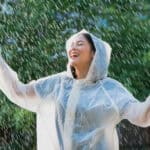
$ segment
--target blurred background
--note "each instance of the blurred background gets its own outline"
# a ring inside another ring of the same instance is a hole
[[[0,52],[7,62],[18,74],[20,80],[25,83],[36,79],[66,70],[67,59],[65,49],[65,42],[72,34],[77,32],[84,28],[100,38],[101,38],[111,44],[112,50],[112,57],[109,72],[109,76],[118,80],[123,83],[126,88],[133,93],[134,96],[141,101],[145,100],[150,92],[150,0],[62,0],[8,0],[0,0]],[[36,150],[36,118],[35,114],[20,108],[13,104],[0,92],[0,150]],[[150,128],[142,129],[130,124],[128,121],[123,121],[117,126],[118,130],[121,150],[150,150]]]

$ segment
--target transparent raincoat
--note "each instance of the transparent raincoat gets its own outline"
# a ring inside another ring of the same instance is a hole
[[[96,50],[94,58],[89,69],[89,71],[85,79],[77,80],[73,78],[69,63],[66,71],[53,75],[25,84],[19,81],[16,73],[6,64],[4,60],[0,57],[0,88],[9,99],[14,103],[28,110],[35,112],[37,116],[37,149],[40,150],[118,150],[119,148],[118,138],[116,130],[116,125],[123,119],[127,119],[132,123],[139,126],[145,127],[150,125],[150,98],[143,102],[142,103],[135,99],[131,93],[119,82],[111,78],[107,77],[107,73],[111,52],[110,46],[105,42],[89,33],[91,36],[95,46]],[[83,30],[77,34],[88,31]],[[69,39],[67,43],[69,45]]]

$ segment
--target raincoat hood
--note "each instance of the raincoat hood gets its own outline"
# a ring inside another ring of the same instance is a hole
[[[96,50],[95,53],[94,57],[92,61],[87,75],[85,79],[86,81],[90,81],[95,82],[98,80],[100,80],[106,77],[108,72],[108,70],[110,59],[111,53],[111,49],[110,45],[106,42],[95,36],[84,29],[79,32],[75,34],[68,39],[66,43],[66,49],[67,47],[67,46],[71,40],[69,40],[76,36],[80,34],[87,33],[91,36],[93,42]],[[67,68],[67,72],[70,77],[73,78],[73,75],[71,69],[70,63],[68,63]]]

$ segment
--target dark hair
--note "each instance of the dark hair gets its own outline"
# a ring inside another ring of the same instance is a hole
[[[86,39],[90,45],[91,46],[91,50],[95,53],[96,49],[94,45],[94,43],[90,34],[86,33],[81,33],[81,35],[83,35]],[[75,69],[72,65],[71,67],[71,71],[74,78],[76,79],[77,77]]]
[[[94,53],[96,50],[96,49],[94,45],[94,43],[90,34],[88,33],[81,33],[86,39],[89,43],[91,45],[91,49]]]
[[[71,69],[71,71],[74,78],[76,79],[77,77],[75,70],[76,69],[72,66],[70,67]]]

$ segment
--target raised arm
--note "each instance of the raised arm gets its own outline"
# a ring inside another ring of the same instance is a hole
[[[126,109],[125,109],[123,114],[122,117],[123,119],[127,119],[132,123],[139,126],[143,127],[147,127],[150,126],[150,96],[143,102],[138,102],[140,101],[134,102],[132,102],[132,101],[127,104]]]
[[[110,79],[104,83],[104,85],[107,90],[109,94],[112,99],[116,104],[118,108],[120,115],[120,120],[125,119],[129,120],[132,124],[134,124],[138,126],[145,127],[150,126],[150,96],[143,102],[141,102],[134,97],[122,84],[115,80],[111,79]]]
[[[16,72],[15,72],[9,67],[1,56],[0,57],[0,90],[2,90],[5,95],[14,103],[22,107],[31,111],[36,112],[39,106],[42,101],[43,100],[47,98],[47,96],[51,94],[54,88],[54,82],[56,82],[56,80],[52,77],[53,78],[49,77],[45,78],[35,81],[33,81],[27,84],[22,84],[24,83],[20,82],[17,76]]]

